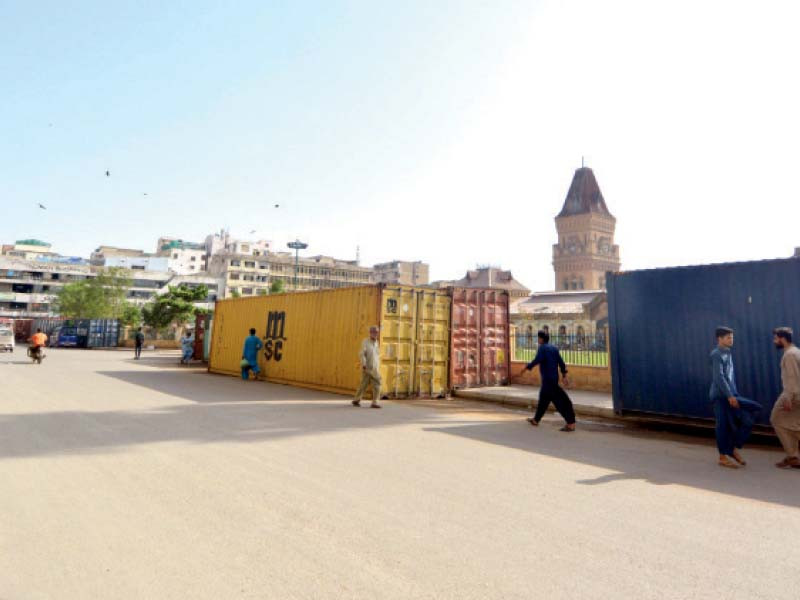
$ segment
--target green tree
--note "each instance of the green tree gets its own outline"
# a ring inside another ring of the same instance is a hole
[[[100,273],[95,277],[69,283],[62,287],[56,301],[56,310],[61,316],[71,318],[120,318],[125,307],[127,294],[132,282],[127,270],[119,268],[112,268]]]
[[[138,327],[142,320],[142,314],[140,308],[133,304],[126,302],[122,310],[122,312],[119,319],[122,326]]]
[[[277,294],[285,292],[285,284],[283,279],[277,279],[272,282],[270,289],[270,294]]]
[[[235,288],[231,290],[231,297],[234,298],[240,298],[241,296],[240,292],[236,289]]]
[[[190,287],[182,283],[178,286],[170,286],[168,292],[155,298],[142,308],[142,314],[145,324],[157,329],[162,330],[173,324],[181,326],[191,320],[194,315],[207,311],[195,307],[194,303],[204,301],[208,295],[208,290],[206,286]]]

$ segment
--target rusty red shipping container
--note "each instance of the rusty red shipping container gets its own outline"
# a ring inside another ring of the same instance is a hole
[[[25,319],[14,319],[14,330],[16,343],[27,343],[32,334],[33,319],[27,318]]]
[[[450,388],[455,389],[493,385],[508,385],[510,368],[509,323],[509,295],[507,291],[494,289],[468,288],[450,288],[452,300],[451,309]]]

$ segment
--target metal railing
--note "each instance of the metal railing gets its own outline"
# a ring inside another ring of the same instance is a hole
[[[580,366],[586,366],[609,367],[609,357],[606,332],[601,331],[594,334],[567,333],[551,334],[550,343],[558,348],[566,364]],[[512,360],[521,361],[531,361],[535,357],[538,347],[538,339],[536,333],[516,332],[511,335]]]

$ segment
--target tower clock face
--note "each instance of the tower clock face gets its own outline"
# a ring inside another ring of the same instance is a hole
[[[567,240],[566,248],[568,253],[572,254],[576,254],[580,249],[579,241],[575,238],[571,238]]]
[[[604,237],[599,240],[598,245],[598,251],[602,254],[609,254],[611,250],[609,239]]]

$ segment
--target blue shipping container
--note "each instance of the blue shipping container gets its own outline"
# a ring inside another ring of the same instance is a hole
[[[778,326],[790,326],[800,337],[800,258],[612,273],[608,275],[609,329],[614,410],[619,414],[631,412],[705,419],[714,419],[709,399],[710,374],[709,355],[716,344],[714,330],[720,324],[735,329],[733,356],[739,393],[762,404],[761,424],[767,425],[772,407],[780,391],[779,354],[772,344],[772,329]]]

